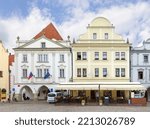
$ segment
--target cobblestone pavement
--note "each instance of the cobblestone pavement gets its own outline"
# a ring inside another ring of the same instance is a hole
[[[59,104],[49,104],[45,101],[27,101],[23,102],[12,102],[10,103],[6,102],[4,103],[0,102],[0,112],[150,112],[150,102],[146,104],[148,105],[146,106],[133,106],[123,105],[107,106],[89,105],[83,106],[76,104],[77,105],[73,104],[67,105],[66,103],[65,105]]]

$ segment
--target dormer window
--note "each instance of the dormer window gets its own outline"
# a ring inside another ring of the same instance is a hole
[[[93,33],[93,38],[94,40],[97,39],[97,33]]]
[[[108,39],[108,33],[105,33],[104,35],[105,37],[103,38]]]
[[[46,48],[46,46],[45,42],[42,42],[41,44],[41,48]]]

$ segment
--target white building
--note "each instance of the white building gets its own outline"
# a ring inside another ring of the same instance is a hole
[[[147,98],[149,102],[150,100],[150,39],[146,39],[148,40],[144,41],[142,46],[133,48],[131,50],[131,81],[136,82],[141,82],[141,84],[145,86],[147,89]]]
[[[16,96],[18,100],[23,100],[23,99],[28,97],[31,99],[45,99],[48,92],[54,90],[57,85],[62,82],[68,82],[71,78],[72,74],[71,61],[71,54],[70,43],[66,41],[64,41],[55,28],[52,23],[51,23],[32,39],[33,40],[27,41],[21,41],[18,36],[17,42],[17,46],[18,47],[14,48],[15,54],[15,79],[14,83],[15,95]],[[24,95],[25,97],[22,96]]]

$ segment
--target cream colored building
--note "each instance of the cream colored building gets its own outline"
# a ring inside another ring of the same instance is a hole
[[[8,52],[4,47],[2,43],[2,41],[0,41],[0,101],[4,101],[8,99],[9,83],[9,77],[8,64],[9,66],[8,61],[8,56],[9,56]]]
[[[65,83],[60,85],[59,89],[69,89],[72,91],[71,94],[73,96],[87,96],[90,100],[94,100],[98,99],[105,100],[105,97],[109,98],[109,102],[119,102],[119,101],[127,103],[131,96],[130,92],[133,90],[145,90],[145,88],[138,83],[130,83],[130,47],[129,40],[125,41],[121,35],[115,33],[115,28],[110,21],[103,17],[98,17],[93,20],[87,27],[86,33],[80,35],[78,40],[72,44],[73,62],[73,82],[69,83]]]
[[[99,18],[96,18],[89,24],[87,28],[87,32],[81,35],[80,36],[76,43],[72,45],[73,55],[73,71],[74,75],[73,76],[73,80],[74,82],[83,81],[93,81],[114,82],[118,81],[122,82],[128,82],[130,81],[129,76],[129,56],[130,44],[125,42],[125,40],[119,34],[115,33],[115,28],[107,19],[102,17],[97,17]]]

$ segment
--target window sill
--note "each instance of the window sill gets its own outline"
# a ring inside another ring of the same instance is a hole
[[[59,63],[65,63],[65,61],[59,61]]]
[[[49,61],[44,61],[46,62],[42,61],[37,61],[37,63],[49,63]]]
[[[23,62],[20,63],[29,63],[27,62],[21,61]]]
[[[59,79],[65,79],[65,77],[59,77]]]

